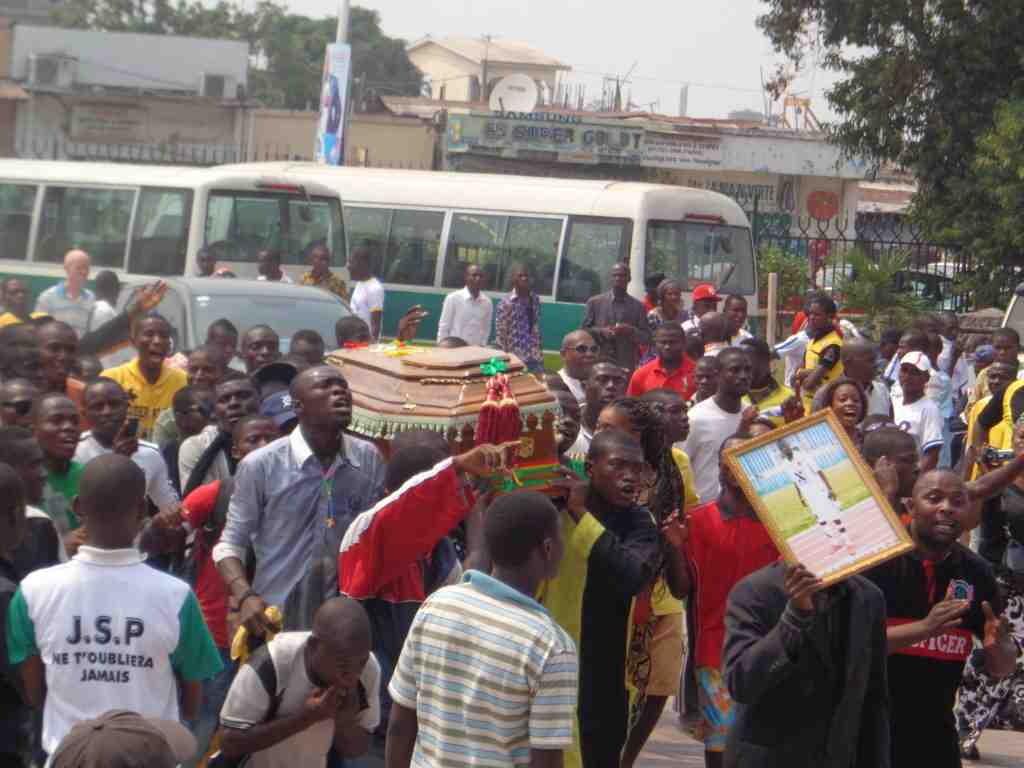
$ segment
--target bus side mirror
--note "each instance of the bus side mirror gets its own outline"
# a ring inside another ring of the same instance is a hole
[[[1015,295],[1019,297],[1024,297],[1024,282],[1018,284],[1015,290]]]

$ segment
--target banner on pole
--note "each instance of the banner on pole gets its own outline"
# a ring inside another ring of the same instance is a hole
[[[326,164],[343,165],[345,154],[345,133],[348,117],[348,101],[351,72],[351,46],[344,43],[331,43],[326,46],[321,90],[315,158],[317,162]]]

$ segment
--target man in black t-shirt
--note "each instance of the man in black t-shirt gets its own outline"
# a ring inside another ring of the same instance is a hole
[[[932,470],[919,477],[908,505],[911,518],[910,531],[916,546],[915,550],[864,574],[883,591],[886,599],[893,759],[893,766],[927,766],[931,768],[958,768],[961,764],[953,712],[955,695],[975,637],[982,641],[987,673],[996,679],[1012,673],[1019,650],[1010,635],[1006,618],[998,616],[1002,606],[991,566],[957,542],[969,513],[969,491],[960,476],[948,470]]]

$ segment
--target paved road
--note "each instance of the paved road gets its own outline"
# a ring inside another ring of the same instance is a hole
[[[703,747],[678,728],[676,716],[669,706],[655,732],[637,761],[637,768],[702,768],[704,764],[703,757]],[[1024,733],[1000,731],[988,731],[978,745],[983,759],[979,762],[964,762],[964,768],[1020,768],[1024,763]],[[894,768],[918,768],[915,766],[894,766]]]

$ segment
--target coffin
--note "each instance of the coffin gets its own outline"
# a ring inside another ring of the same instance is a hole
[[[375,442],[387,456],[392,438],[401,432],[412,429],[429,429],[443,434],[456,454],[475,446],[475,428],[487,394],[487,383],[496,364],[502,368],[519,407],[522,429],[517,465],[507,487],[529,487],[545,491],[559,464],[553,424],[558,414],[558,402],[516,356],[481,347],[442,349],[391,344],[338,350],[327,356],[328,363],[342,370],[349,384],[353,399],[353,413],[350,431]]]

